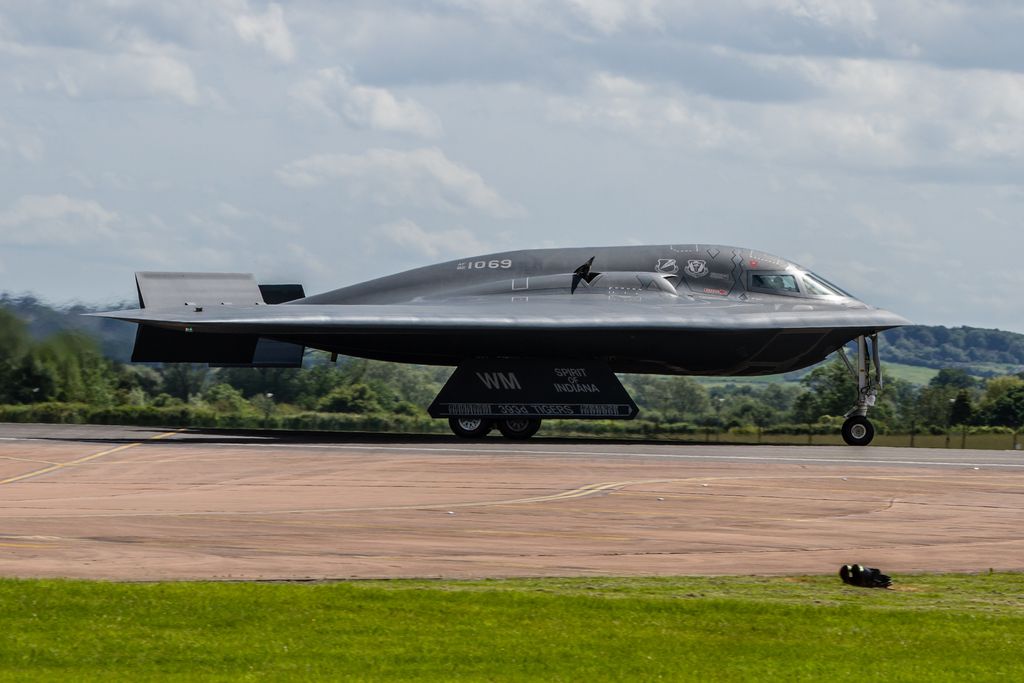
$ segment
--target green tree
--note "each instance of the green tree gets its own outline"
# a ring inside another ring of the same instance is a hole
[[[967,389],[960,389],[957,393],[951,405],[950,418],[950,423],[954,425],[966,425],[970,423],[974,412],[974,408],[972,403],[970,394]]]
[[[152,367],[144,365],[131,365],[115,364],[114,368],[115,376],[115,388],[124,395],[131,393],[136,396],[140,394],[147,398],[155,397],[162,391],[163,379],[160,373]]]
[[[668,377],[652,375],[626,375],[624,385],[640,408],[671,419],[693,419],[710,411],[710,401],[708,391],[691,377]]]
[[[60,401],[88,403],[95,406],[112,405],[116,395],[117,373],[113,363],[102,356],[94,339],[79,332],[64,331],[55,334],[36,346],[33,352],[45,366],[50,367],[57,380],[53,398]]]
[[[982,406],[989,405],[995,403],[998,399],[1011,390],[1017,387],[1024,387],[1024,378],[1011,375],[1009,376],[993,377],[986,382],[985,389],[981,399]]]
[[[805,391],[798,396],[793,403],[790,413],[790,418],[792,422],[803,424],[813,424],[817,422],[822,415],[817,398],[809,392]]]
[[[920,422],[917,412],[917,405],[920,388],[912,383],[902,379],[894,378],[886,375],[884,387],[879,396],[879,402],[871,414],[880,420],[884,420],[888,426],[900,430],[909,430]]]
[[[945,428],[950,424],[952,405],[959,391],[955,386],[930,384],[921,389],[919,393],[916,412],[918,420],[921,425],[928,425],[939,428]]]
[[[802,410],[816,412],[818,417],[827,415],[834,416],[843,415],[854,405],[857,395],[857,384],[842,360],[836,359],[829,363],[814,369],[801,380],[801,385],[813,398],[813,403],[804,402]]]
[[[1024,385],[1011,388],[986,407],[982,418],[987,424],[1008,427],[1015,429],[1024,429]]]
[[[320,401],[319,409],[328,412],[367,414],[381,411],[381,404],[377,393],[369,385],[362,383],[354,383],[334,389]]]
[[[192,397],[200,394],[209,374],[208,366],[200,364],[178,363],[168,363],[163,366],[161,370],[164,391],[171,396],[186,402]]]
[[[297,368],[222,368],[217,371],[213,381],[229,384],[239,390],[244,396],[249,397],[271,393],[281,402],[296,403],[300,401],[311,375],[321,373],[330,367],[323,363],[307,369]]]
[[[252,407],[239,390],[227,383],[218,383],[211,386],[202,392],[202,400],[217,412],[223,414],[240,414],[252,411]]]
[[[56,400],[59,381],[56,369],[51,365],[44,362],[35,353],[28,353],[20,358],[9,376],[9,387],[7,391],[7,400],[14,403],[32,403]]]
[[[20,393],[20,386],[15,377],[15,372],[18,367],[30,344],[28,333],[23,322],[7,310],[0,308],[0,402],[5,403],[16,401],[15,395]]]
[[[377,361],[364,361],[363,368],[358,380],[371,386],[376,390],[385,408],[391,410],[400,403],[411,403],[415,405],[426,406],[432,401],[452,372],[451,368],[392,363]]]
[[[309,409],[315,408],[322,399],[335,389],[345,384],[347,378],[338,367],[328,363],[319,363],[303,371],[298,382],[298,394],[294,401]],[[286,397],[280,399],[285,402]]]
[[[779,421],[781,413],[772,406],[757,398],[747,396],[740,398],[733,403],[727,405],[724,411],[725,424],[730,425],[753,425],[763,428]]]
[[[952,387],[956,389],[969,389],[975,387],[977,383],[976,379],[964,370],[955,368],[945,368],[940,370],[937,375],[930,380],[929,385],[937,387]]]

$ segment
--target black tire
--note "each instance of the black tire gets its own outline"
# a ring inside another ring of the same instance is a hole
[[[491,431],[494,425],[493,421],[487,418],[471,417],[455,417],[449,418],[449,425],[452,432],[458,437],[470,439],[483,438]]]
[[[536,418],[511,418],[497,421],[497,428],[505,438],[517,440],[527,439],[533,436],[539,429],[541,425],[541,420]]]
[[[868,446],[872,441],[875,434],[875,430],[872,424],[866,417],[856,415],[847,419],[842,426],[842,436],[846,444],[853,446]]]

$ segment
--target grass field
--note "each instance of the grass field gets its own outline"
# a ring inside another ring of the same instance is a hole
[[[628,439],[644,439],[684,444],[739,444],[840,446],[844,443],[838,426],[826,434],[758,434],[754,431],[735,432],[711,430],[680,434],[671,431],[671,427],[663,427],[663,431],[625,431],[638,423],[618,423],[626,428],[619,431],[595,435],[594,431],[581,429],[572,421],[554,422],[544,425],[539,433],[540,437],[598,438],[613,437]],[[916,434],[912,436],[906,433],[876,434],[871,446],[894,447],[936,448],[994,450],[1024,450],[1024,434],[1000,433],[969,433],[965,435],[954,428],[947,439],[946,434]]]
[[[748,377],[694,377],[698,382],[708,387],[723,386],[731,384],[742,385],[748,384],[759,385],[778,383],[787,383],[798,385],[801,378],[811,371],[814,367],[782,375],[775,375]],[[884,362],[884,371],[887,377],[904,380],[916,385],[925,385],[938,374],[939,370],[927,367],[889,362]],[[983,368],[999,375],[1000,368],[994,366]],[[1005,374],[1011,374],[1012,366],[1005,366]]]
[[[967,434],[965,439],[959,431],[953,430],[947,443],[946,435],[915,434],[912,443],[910,434],[879,434],[873,439],[872,446],[891,447],[941,448],[961,449],[998,450],[1020,450],[1024,440],[1024,435],[1002,434]],[[837,428],[836,433],[828,434],[803,435],[785,434],[764,434],[759,438],[756,433],[751,434],[711,433],[707,435],[702,432],[672,439],[680,442],[705,443],[760,444],[771,445],[843,445],[842,437]]]
[[[287,680],[765,680],[1023,680],[1024,668],[1024,574],[897,576],[894,591],[859,589],[843,586],[836,577],[752,578],[597,578],[455,582],[413,581],[300,584],[214,583],[123,584],[52,581],[0,580],[0,678],[7,680]]]
[[[938,370],[922,366],[918,366],[887,362],[884,365],[885,371],[889,377],[904,380],[916,385],[926,385],[938,374]]]

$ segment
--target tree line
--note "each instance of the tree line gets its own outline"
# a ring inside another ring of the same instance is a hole
[[[887,357],[892,362],[928,367],[936,369],[957,367],[970,370],[972,374],[988,376],[998,374],[991,367],[1003,365],[1024,365],[1024,335],[999,330],[964,327],[950,328],[942,326],[906,326],[889,330],[883,333]]]

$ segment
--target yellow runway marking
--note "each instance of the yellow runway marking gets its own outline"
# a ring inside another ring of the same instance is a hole
[[[99,458],[108,455],[135,447],[145,443],[145,440],[122,445],[64,463],[60,463],[36,470],[20,475],[0,480],[0,485],[13,483],[35,477],[55,471],[82,464]],[[173,435],[179,433],[184,430],[179,429],[149,437],[146,441],[152,441],[162,439]]]
[[[28,458],[20,458],[12,456],[0,456],[0,460],[7,460],[15,462],[21,462],[36,463],[48,465],[58,464],[52,461]]]

